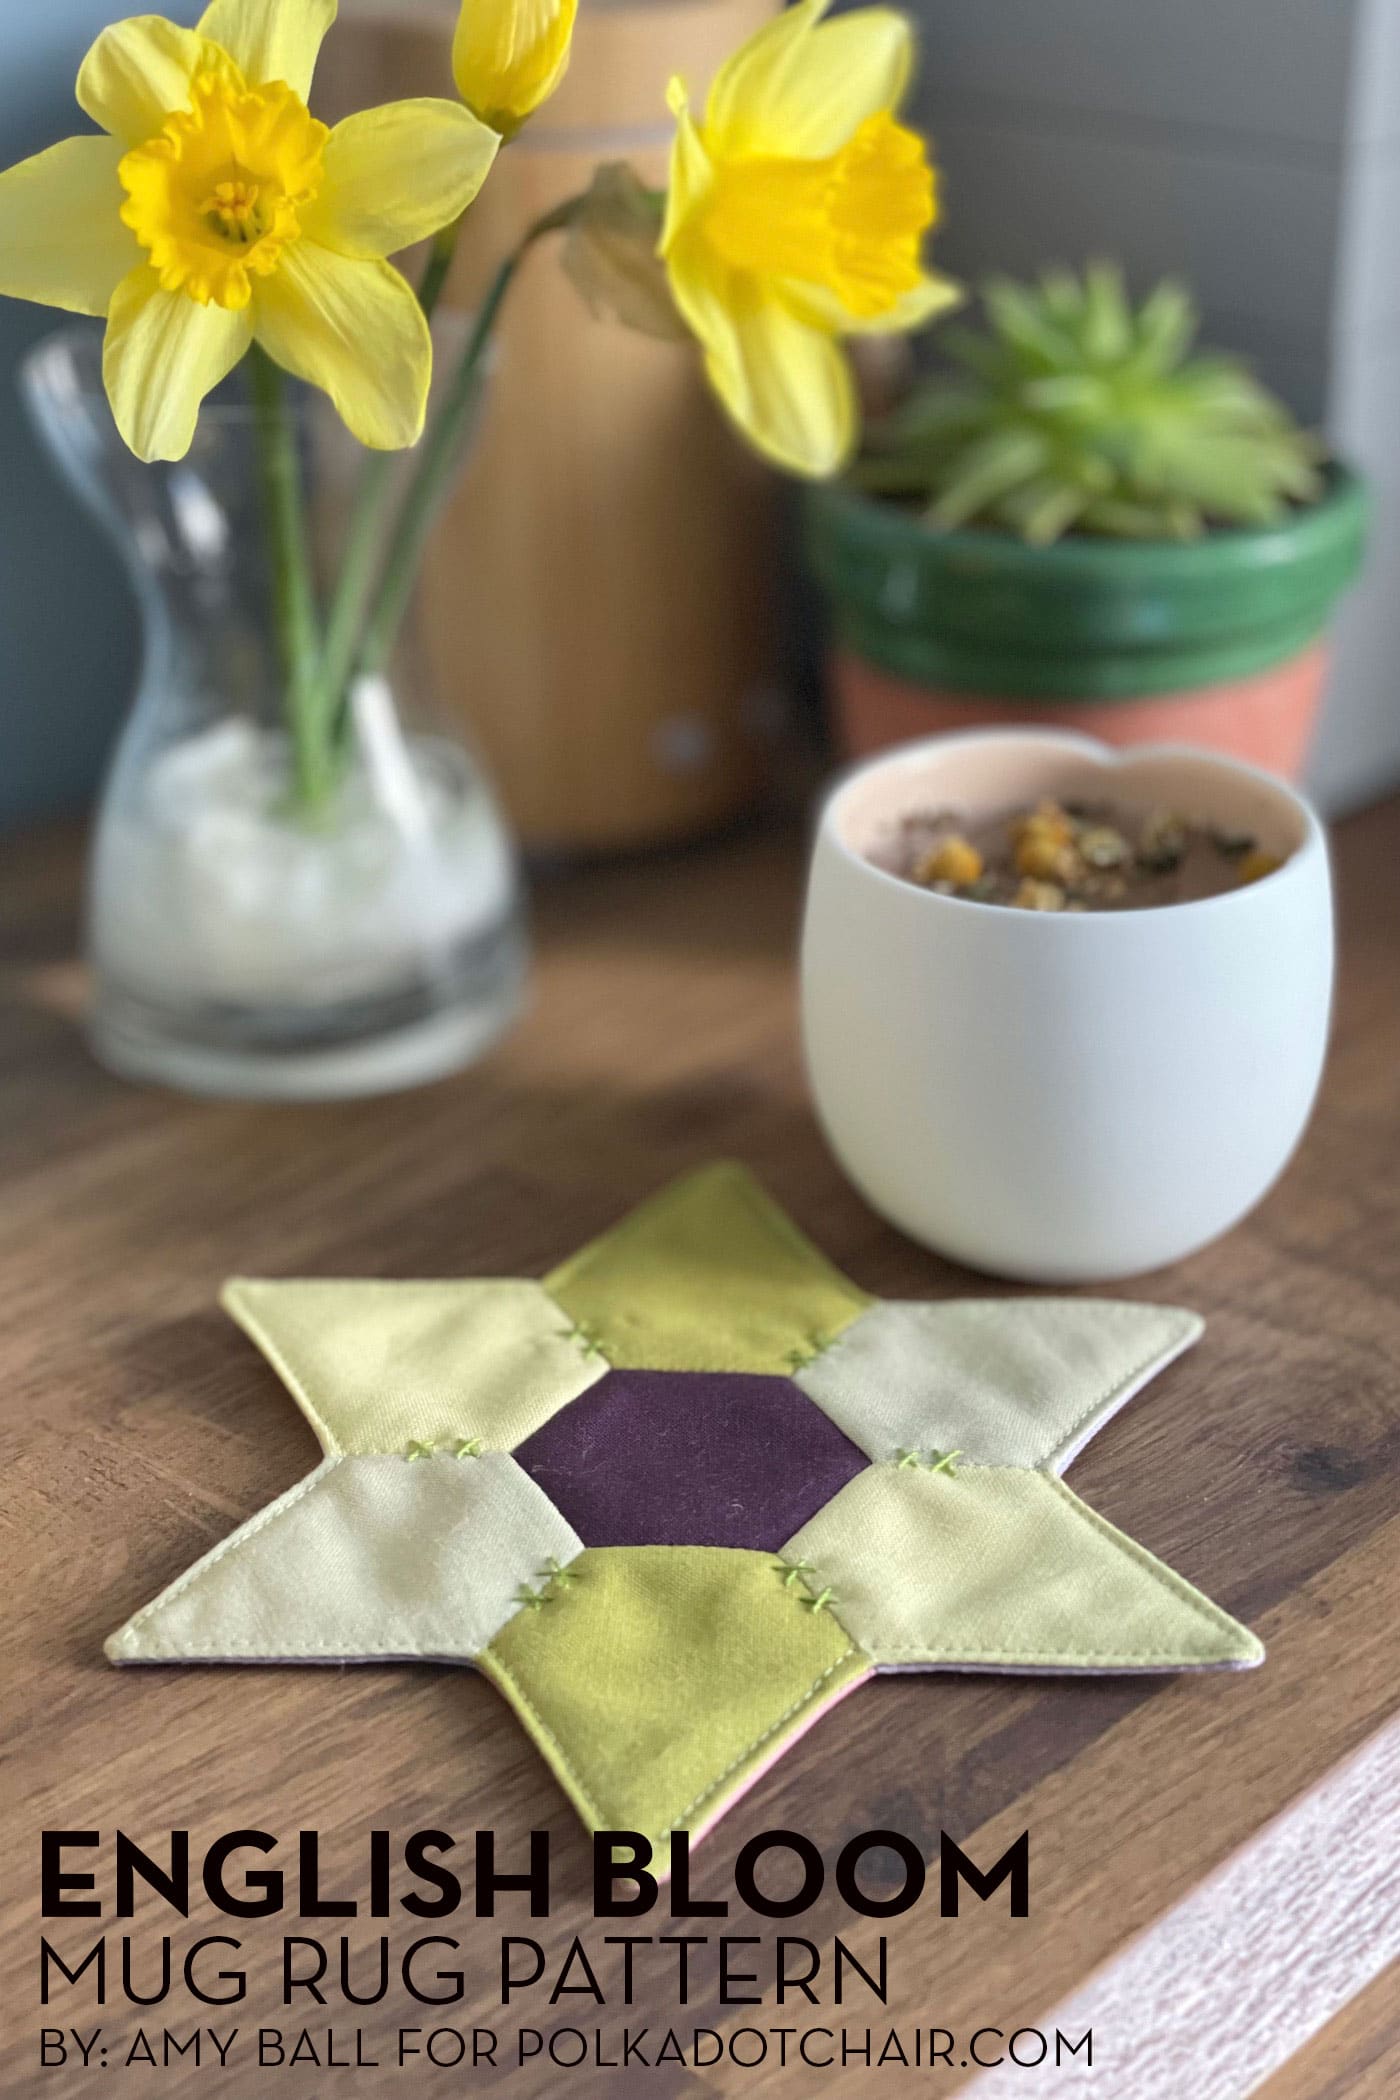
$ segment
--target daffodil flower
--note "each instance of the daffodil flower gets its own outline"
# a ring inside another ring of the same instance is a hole
[[[500,135],[510,139],[558,87],[567,68],[577,11],[577,0],[464,0],[454,38],[453,68],[458,90],[468,108]]]
[[[353,434],[372,449],[392,450],[413,444],[422,430],[431,371],[431,339],[413,291],[385,259],[461,215],[484,180],[500,141],[456,101],[405,101],[352,117],[331,131],[308,113],[307,100],[322,39],[335,19],[337,0],[214,0],[194,31],[153,15],[120,22],[100,35],[78,74],[77,101],[108,136],[73,137],[0,175],[0,292],[108,320],[103,370],[113,413],[125,442],[143,460],[179,460],[191,445],[201,403],[256,341],[281,367],[327,391]]]
[[[859,432],[855,390],[841,335],[914,329],[957,300],[955,287],[923,270],[920,248],[936,216],[936,184],[922,139],[896,119],[912,66],[913,40],[908,21],[893,11],[873,7],[823,22],[827,0],[804,0],[751,38],[720,70],[700,122],[691,114],[682,82],[672,82],[671,106],[678,122],[661,250],[677,306],[703,347],[709,380],[749,442],[781,466],[812,477],[831,475],[849,460]]]

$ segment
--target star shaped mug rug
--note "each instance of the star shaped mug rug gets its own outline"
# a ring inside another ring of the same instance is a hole
[[[231,1281],[222,1301],[288,1386],[323,1447],[318,1467],[191,1567],[106,1643],[113,1663],[432,1661],[476,1666],[508,1700],[589,1828],[644,1833],[664,1870],[673,1831],[700,1837],[809,1726],[877,1671],[1137,1672],[1252,1666],[1264,1657],[1255,1636],[1077,1498],[1061,1476],[1096,1430],[1203,1331],[1199,1317],[1178,1308],[1086,1299],[877,1301],[834,1269],[742,1167],[719,1163],[672,1185],[541,1281]]]

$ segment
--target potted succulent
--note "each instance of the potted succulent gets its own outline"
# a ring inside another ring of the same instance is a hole
[[[1047,273],[1036,287],[997,281],[984,290],[985,329],[943,334],[952,365],[928,379],[870,431],[847,479],[809,492],[808,551],[834,608],[834,687],[842,742],[855,755],[928,732],[1016,721],[1086,731],[1112,744],[1180,740],[1225,751],[1291,776],[1300,768],[1322,692],[1330,612],[1360,564],[1366,495],[1354,472],[1328,458],[1238,360],[1193,352],[1196,312],[1183,289],[1163,283],[1135,308],[1111,266]]]

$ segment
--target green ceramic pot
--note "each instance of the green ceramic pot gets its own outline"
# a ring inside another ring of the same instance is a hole
[[[805,526],[809,557],[833,607],[835,683],[843,743],[854,754],[936,729],[1025,720],[1085,729],[1111,742],[1186,741],[1223,749],[1291,775],[1302,761],[1323,685],[1326,632],[1334,606],[1360,565],[1368,511],[1365,486],[1349,468],[1333,465],[1321,500],[1271,528],[1219,530],[1192,542],[1136,542],[1074,536],[1042,548],[990,530],[934,531],[910,508],[833,483],[808,492]]]

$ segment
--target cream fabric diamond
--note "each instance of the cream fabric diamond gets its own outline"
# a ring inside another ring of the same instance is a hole
[[[112,1662],[233,1661],[472,1660],[500,1632],[551,1565],[567,1565],[583,1544],[554,1506],[511,1458],[500,1453],[474,1457],[420,1447],[417,1455],[332,1458],[222,1542],[136,1615],[106,1645]]]
[[[1109,1672],[1243,1666],[1262,1660],[1263,1649],[1250,1633],[1131,1539],[1088,1508],[1055,1475],[1031,1468],[875,1465],[855,1478],[783,1548],[783,1559],[801,1569],[808,1594],[827,1594],[827,1608],[877,1667]]]
[[[914,1449],[957,1450],[969,1462],[987,1465],[1044,1466],[1060,1474],[1102,1425],[1204,1331],[1200,1317],[1182,1309],[1109,1300],[1043,1298],[877,1303],[847,1328],[820,1357],[795,1373],[795,1380],[872,1459],[884,1460]]]

